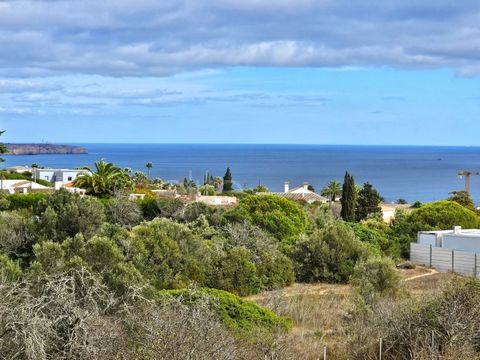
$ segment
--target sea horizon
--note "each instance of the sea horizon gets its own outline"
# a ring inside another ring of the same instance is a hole
[[[45,155],[19,155],[5,156],[4,167],[36,163],[44,167],[71,168],[93,166],[93,162],[103,159],[132,170],[146,172],[145,164],[151,161],[154,165],[150,175],[168,181],[177,182],[189,177],[200,184],[206,172],[215,176],[223,176],[226,168],[231,167],[236,189],[252,188],[260,184],[265,185],[272,191],[282,191],[284,182],[289,181],[292,187],[308,182],[319,192],[328,181],[335,180],[342,182],[345,171],[352,173],[358,183],[370,182],[378,189],[387,202],[394,202],[401,198],[411,203],[418,201],[426,202],[447,198],[450,192],[464,189],[464,180],[457,177],[458,171],[480,169],[480,147],[468,146],[331,145],[303,144],[181,144],[87,143],[67,143],[71,145],[83,146],[87,148],[88,154]],[[472,177],[472,197],[476,203],[480,203],[480,176]]]

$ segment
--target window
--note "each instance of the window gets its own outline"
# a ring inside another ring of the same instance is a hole
[[[71,176],[70,175],[67,179],[68,181],[72,181],[73,180]]]

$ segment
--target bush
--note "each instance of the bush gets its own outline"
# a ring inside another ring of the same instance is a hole
[[[40,235],[47,239],[58,241],[63,241],[68,237],[72,237],[81,232],[87,239],[97,234],[105,219],[105,211],[104,206],[100,201],[95,198],[88,196],[82,198],[77,194],[72,194],[65,190],[60,190],[52,194],[39,205],[40,224],[39,225]]]
[[[15,194],[4,196],[10,203],[9,209],[11,210],[26,209],[30,209],[34,211],[38,208],[39,204],[46,199],[48,195],[44,193],[33,193],[29,194]]]
[[[295,278],[292,261],[280,251],[278,241],[270,235],[259,228],[248,224],[247,222],[242,224],[232,224],[225,227],[225,231],[227,238],[227,247],[232,246],[237,246],[244,247],[250,251],[251,262],[255,264],[257,271],[257,275],[261,281],[261,288],[269,290],[283,287],[292,283]]]
[[[408,218],[408,222],[419,222],[436,229],[451,229],[455,226],[461,226],[465,228],[476,228],[480,226],[480,218],[477,213],[464,207],[456,202],[452,201],[440,201],[432,203],[426,204],[412,212]]]
[[[290,200],[273,195],[253,195],[242,199],[237,207],[224,215],[227,220],[240,222],[246,221],[258,226],[270,233],[280,240],[288,240],[295,238],[306,230],[308,224],[308,220],[306,215],[299,205]]]
[[[28,260],[33,256],[32,247],[35,241],[35,226],[30,216],[29,216],[17,211],[11,212],[0,212],[0,251],[12,257]]]
[[[344,222],[335,222],[328,225],[325,229],[319,230],[299,241],[296,245],[292,255],[295,264],[297,277],[298,281],[311,282],[318,281],[341,282],[347,281],[352,274],[355,266],[358,261],[368,256],[369,252],[365,246],[356,238],[352,230]]]
[[[360,317],[354,318],[350,326],[350,340],[351,358],[360,359],[376,358],[378,351],[378,339],[382,338],[385,345],[383,358],[404,360],[411,359],[414,354],[419,358],[452,359],[477,359],[480,355],[480,349],[478,345],[478,330],[480,326],[480,281],[472,279],[457,278],[440,293],[429,298],[410,299],[400,302],[379,302],[366,317],[363,313]]]
[[[354,232],[356,237],[361,241],[367,243],[371,245],[378,250],[379,254],[384,254],[396,258],[400,257],[400,246],[394,237],[389,237],[386,233],[370,227],[366,224],[362,222],[363,223],[350,223],[348,224]],[[374,222],[371,220],[366,220],[372,223]],[[385,229],[386,231],[389,229]]]
[[[229,328],[242,336],[252,339],[252,335],[255,336],[259,331],[270,333],[288,331],[291,327],[291,322],[286,318],[277,316],[276,314],[269,310],[261,307],[252,301],[244,300],[235,295],[225,291],[214,289],[202,288],[192,294],[189,289],[160,291],[159,295],[159,299],[171,296],[176,297],[184,297],[185,301],[194,303],[207,296],[213,299],[211,303],[212,308]]]
[[[395,298],[402,292],[402,282],[401,277],[392,260],[387,258],[376,257],[372,257],[365,260],[360,261],[355,267],[349,282],[356,287],[359,294],[366,303],[371,305],[379,298],[384,297]]]
[[[110,223],[122,226],[122,227],[129,228],[139,224],[143,220],[142,212],[141,208],[137,202],[133,202],[126,198],[114,198],[107,202],[106,207],[106,212],[107,218]]]
[[[195,281],[201,284],[205,282],[206,269],[210,266],[210,256],[209,251],[202,239],[195,235],[187,226],[165,219],[156,219],[151,222],[140,225],[133,229],[130,240],[130,256],[135,266],[152,285],[159,289],[185,287],[191,281]]]

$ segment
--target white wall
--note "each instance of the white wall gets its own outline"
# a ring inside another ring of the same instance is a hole
[[[480,237],[468,236],[463,235],[459,234],[444,234],[443,237],[443,243],[441,247],[455,250],[459,250],[473,252],[480,252]]]
[[[437,236],[436,234],[432,234],[420,233],[418,235],[418,242],[419,244],[436,246],[440,246],[440,244],[437,244]]]

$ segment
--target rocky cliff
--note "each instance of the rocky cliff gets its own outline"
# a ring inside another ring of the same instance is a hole
[[[78,146],[64,145],[42,144],[5,144],[8,150],[8,153],[4,155],[28,155],[51,154],[86,154],[88,149]]]

